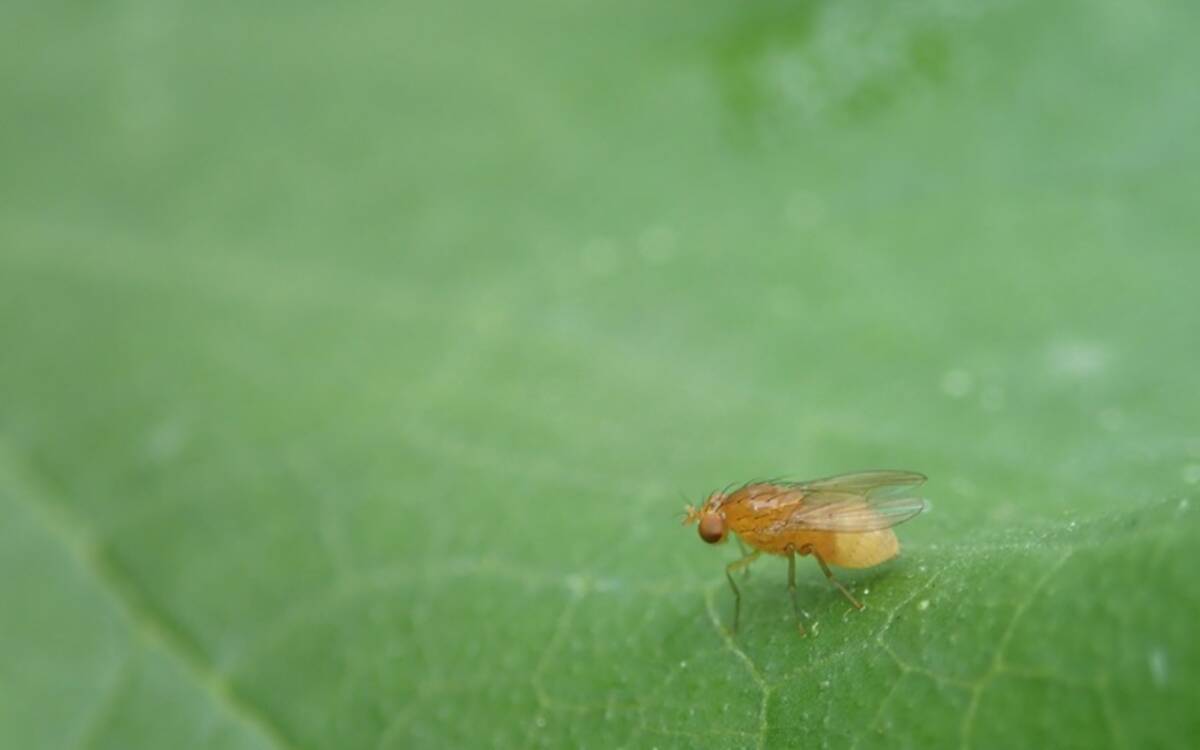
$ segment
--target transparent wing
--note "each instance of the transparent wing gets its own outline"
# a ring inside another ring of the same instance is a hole
[[[876,470],[870,471],[842,474],[815,480],[787,483],[799,489],[814,490],[825,490],[837,492],[866,495],[888,488],[912,488],[918,486],[926,481],[926,477],[922,474],[915,472],[891,470]]]
[[[925,509],[925,499],[915,496],[866,498],[862,496],[819,491],[805,497],[804,501],[788,516],[786,526],[794,528],[851,533],[874,531],[889,528],[910,519]]]
[[[868,471],[788,484],[803,493],[803,500],[789,513],[786,523],[788,527],[849,533],[874,531],[889,528],[910,519],[920,513],[927,505],[922,497],[913,494],[913,490],[927,479],[917,472],[897,471]]]

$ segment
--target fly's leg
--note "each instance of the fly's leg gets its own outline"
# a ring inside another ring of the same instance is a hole
[[[727,579],[735,597],[735,608],[732,628],[731,632],[736,634],[740,613],[740,593],[733,579],[733,572],[741,568],[744,568],[754,561],[762,552],[755,551],[735,561],[730,563],[726,567],[726,573]]]
[[[797,627],[801,637],[806,636],[806,630],[802,622],[800,610],[797,598],[797,589],[795,581],[795,552],[793,547],[789,544],[786,549],[788,553],[788,587],[793,607]]]
[[[844,585],[835,578],[829,567],[820,554],[810,545],[805,545],[801,550],[801,554],[811,554],[817,561],[827,579],[836,587],[837,587],[855,609],[862,610],[864,607],[849,591]]]
[[[745,557],[751,554],[739,536],[735,534],[734,537],[744,558]],[[748,579],[750,572],[750,568],[747,564],[743,569],[743,580]]]

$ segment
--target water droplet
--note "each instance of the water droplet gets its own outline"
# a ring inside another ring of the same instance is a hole
[[[1153,680],[1156,686],[1163,687],[1167,684],[1168,676],[1168,664],[1166,652],[1160,647],[1156,647],[1149,652],[1148,657],[1149,668]]]
[[[180,422],[170,421],[159,425],[150,432],[146,441],[146,454],[152,461],[163,462],[176,457],[183,449],[189,438],[188,430]]]
[[[1075,521],[1070,521],[1067,526],[1068,530],[1075,530],[1077,527],[1077,522]]]
[[[535,722],[536,726],[540,729],[545,727],[547,722],[544,716],[539,715],[535,718]]]
[[[1189,484],[1195,484],[1200,483],[1200,463],[1192,463],[1185,466],[1182,471],[1182,477],[1185,482]]]
[[[1125,422],[1124,416],[1120,410],[1115,407],[1109,407],[1100,411],[1097,417],[1099,423],[1102,428],[1109,432],[1117,432],[1121,430]]]
[[[586,243],[581,252],[581,262],[585,271],[597,276],[605,276],[610,275],[618,269],[619,261],[616,244],[607,238],[596,238]]]
[[[829,688],[831,684],[829,680],[822,680],[819,684],[819,685],[821,689],[825,689]]]
[[[1185,512],[1189,510],[1190,506],[1190,501],[1186,498],[1179,500],[1178,509],[1180,513]]]
[[[688,665],[687,661],[685,660],[681,660],[678,666],[682,669],[686,669]]]
[[[659,224],[648,228],[641,232],[637,240],[638,251],[646,262],[655,265],[661,265],[671,260],[675,253],[677,244],[677,236],[675,230],[667,225]]]
[[[862,591],[862,595],[865,596],[869,595],[870,591],[869,588],[864,588]]]
[[[926,599],[919,602],[917,607],[919,611],[923,611],[927,610],[930,605],[930,600]]]
[[[975,485],[968,479],[964,477],[954,477],[949,480],[949,485],[951,489],[960,494],[966,496],[973,496],[975,493]]]
[[[973,385],[973,377],[967,370],[955,368],[948,371],[943,375],[941,382],[941,389],[947,396],[957,399],[963,398],[971,392]]]
[[[794,227],[801,230],[814,228],[820,224],[824,218],[826,213],[825,203],[821,197],[808,191],[801,190],[792,194],[788,199],[784,208],[784,217],[787,222]]]
[[[1083,378],[1097,374],[1107,367],[1111,354],[1105,347],[1094,342],[1082,341],[1060,341],[1052,344],[1049,349],[1048,356],[1050,370],[1055,374],[1075,378]]]

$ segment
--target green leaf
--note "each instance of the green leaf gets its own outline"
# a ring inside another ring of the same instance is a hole
[[[876,747],[1183,747],[1199,737],[1200,408],[1198,151],[1194,3],[850,3],[255,5],[11,5],[0,19],[0,461],[0,746],[17,748]],[[868,606],[856,613],[805,559],[798,590],[811,636],[797,637],[780,559],[760,559],[742,584],[742,629],[729,634],[733,600],[722,571],[737,549],[706,546],[677,522],[683,501],[755,476],[811,477],[874,467],[927,472],[931,511],[898,528],[903,556],[878,568],[837,573]]]

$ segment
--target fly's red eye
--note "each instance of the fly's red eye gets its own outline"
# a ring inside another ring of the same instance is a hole
[[[699,525],[699,535],[706,542],[711,544],[716,543],[722,540],[725,534],[725,524],[723,519],[716,513],[707,513],[702,516]]]

